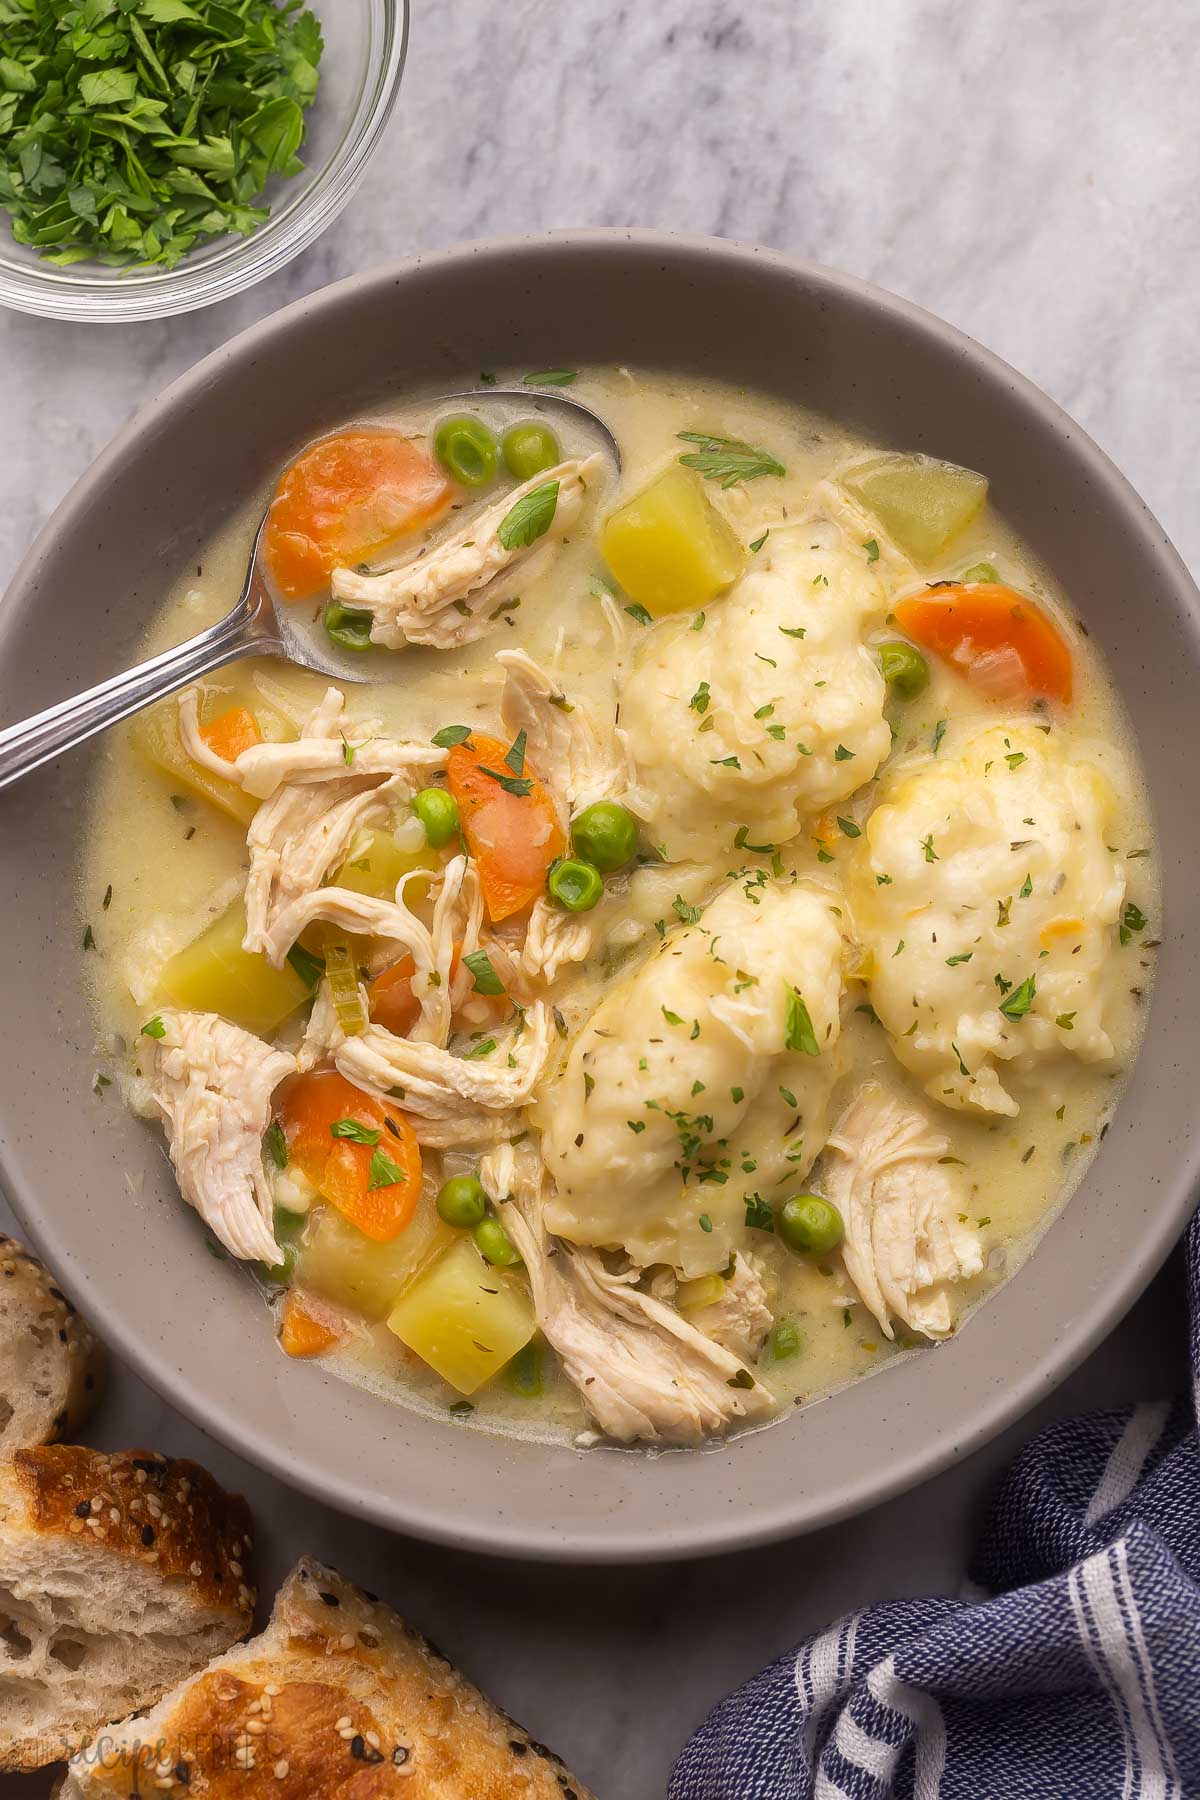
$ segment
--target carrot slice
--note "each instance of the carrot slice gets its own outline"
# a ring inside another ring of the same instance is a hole
[[[201,727],[201,735],[215,754],[232,763],[246,749],[262,742],[262,736],[256,717],[245,706],[235,705],[220,714],[208,724]]]
[[[342,1334],[308,1308],[304,1296],[292,1289],[285,1297],[281,1310],[279,1341],[282,1348],[291,1357],[309,1357],[322,1354],[340,1341]]]
[[[542,891],[550,865],[563,851],[565,842],[549,792],[526,762],[521,778],[514,777],[504,759],[509,749],[497,739],[474,732],[470,737],[450,750],[447,760],[447,783],[457,803],[464,835],[478,868],[484,900],[492,923],[521,911]],[[505,782],[519,787],[528,784],[528,791],[514,792]]]
[[[913,641],[941,656],[974,684],[1002,699],[1037,694],[1069,704],[1074,690],[1071,650],[1051,618],[1027,596],[999,583],[974,584],[951,583],[898,603],[893,611],[900,629]]]
[[[411,1221],[420,1194],[422,1169],[419,1145],[407,1119],[397,1108],[363,1093],[335,1071],[325,1070],[294,1077],[280,1090],[279,1111],[290,1158],[349,1222],[375,1241],[387,1242],[399,1235]],[[339,1121],[353,1121],[371,1141],[363,1142],[333,1134],[331,1127]],[[388,1180],[389,1167],[397,1172]]]
[[[413,993],[411,983],[415,968],[412,956],[405,956],[372,980],[367,989],[371,1020],[397,1036],[406,1036],[420,1014],[420,1005]]]
[[[263,552],[277,588],[286,600],[304,599],[327,587],[332,569],[376,555],[398,539],[434,522],[446,512],[457,490],[437,463],[413,439],[385,428],[356,428],[328,437],[307,448],[284,472],[270,506],[263,538]]]

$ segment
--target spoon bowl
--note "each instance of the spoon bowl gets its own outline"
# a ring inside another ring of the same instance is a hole
[[[241,594],[231,611],[210,628],[151,659],[0,731],[0,789],[7,787],[68,750],[218,668],[248,656],[276,656],[344,683],[363,684],[379,673],[380,661],[396,654],[391,650],[344,651],[309,621],[301,624],[297,608],[275,595],[261,550],[267,515],[265,510],[255,535]],[[524,387],[489,387],[446,394],[439,404],[469,404],[477,411],[488,408],[502,429],[530,414],[557,416],[608,458],[618,475],[622,462],[615,438],[597,414],[573,397]],[[379,568],[399,566],[385,561]]]

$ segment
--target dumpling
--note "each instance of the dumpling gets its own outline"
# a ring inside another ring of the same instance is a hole
[[[978,730],[954,753],[942,752],[897,781],[870,817],[850,861],[847,890],[861,947],[870,999],[900,1061],[924,1081],[927,1094],[951,1107],[1015,1116],[1020,1108],[1000,1076],[1004,1064],[1025,1075],[1045,1059],[1069,1054],[1094,1064],[1114,1053],[1104,1022],[1113,979],[1111,949],[1125,890],[1120,860],[1106,846],[1115,797],[1106,776],[1048,727],[1022,721]]]
[[[874,657],[863,641],[863,632],[882,619],[886,598],[864,548],[832,521],[811,521],[772,531],[751,570],[705,617],[664,622],[651,630],[624,685],[619,716],[636,778],[627,802],[645,821],[650,837],[664,846],[670,859],[716,857],[730,849],[741,825],[750,843],[783,843],[796,835],[804,819],[844,799],[872,778],[890,750],[890,731],[883,712],[887,690]]]
[[[576,1243],[625,1249],[637,1264],[667,1263],[687,1278],[723,1269],[743,1236],[747,1188],[775,1197],[780,1181],[804,1176],[825,1141],[827,1103],[837,1075],[842,944],[833,898],[811,887],[765,882],[760,875],[744,875],[725,888],[694,922],[670,931],[652,957],[606,995],[574,1043],[564,1068],[542,1097],[543,1151],[555,1189],[544,1214],[549,1231]]]

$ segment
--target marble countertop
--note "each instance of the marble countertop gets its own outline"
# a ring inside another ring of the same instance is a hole
[[[1200,158],[1195,22],[1177,0],[1147,0],[1141,7],[1038,0],[1015,11],[997,0],[841,0],[838,6],[804,7],[791,0],[657,0],[645,7],[415,1],[411,55],[397,115],[353,202],[318,245],[280,275],[238,299],[194,316],[130,328],[87,328],[0,314],[0,582],[75,478],[138,404],[218,343],[292,298],[375,262],[474,236],[577,225],[634,224],[750,239],[844,267],[928,306],[1001,353],[1062,403],[1129,475],[1194,569],[1200,569],[1200,517],[1190,500],[1200,451],[1200,347],[1193,304],[1200,263],[1193,175]],[[1104,1346],[1030,1420],[916,1493],[809,1539],[708,1563],[619,1571],[557,1571],[496,1562],[396,1538],[340,1518],[237,1461],[122,1372],[96,1426],[95,1440],[194,1455],[250,1495],[262,1524],[265,1588],[301,1550],[321,1555],[394,1602],[609,1800],[660,1800],[673,1753],[710,1704],[807,1630],[865,1601],[956,1586],[988,1486],[1041,1417],[1164,1391],[1182,1362],[1180,1289],[1169,1271]],[[45,1794],[45,1779],[0,1779],[0,1796]]]

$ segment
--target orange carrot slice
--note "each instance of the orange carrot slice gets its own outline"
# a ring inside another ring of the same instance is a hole
[[[509,749],[497,739],[474,732],[470,737],[450,750],[447,760],[448,785],[457,803],[464,835],[478,868],[484,900],[492,923],[521,911],[542,891],[550,865],[563,851],[565,842],[549,792],[526,762],[521,777],[515,777],[504,759]]]
[[[1035,694],[1070,704],[1074,686],[1071,651],[1056,625],[1036,603],[1012,588],[996,583],[949,583],[895,605],[896,621],[907,637],[943,658],[974,684],[998,698],[1012,699]]]
[[[457,491],[438,464],[410,438],[390,429],[361,427],[339,433],[311,445],[284,472],[270,506],[262,541],[267,565],[283,598],[304,599],[326,588],[332,569],[373,557],[404,536],[433,523],[445,513]]]
[[[355,1227],[377,1242],[391,1241],[410,1224],[420,1194],[422,1174],[420,1148],[407,1118],[393,1106],[363,1093],[334,1070],[320,1070],[292,1078],[280,1091],[279,1107],[290,1162],[297,1164],[322,1195]],[[345,1120],[361,1128],[366,1143],[333,1133],[331,1127]]]
[[[220,714],[208,724],[201,727],[201,735],[214,753],[225,760],[232,762],[246,749],[262,742],[262,735],[256,718],[245,706],[235,705]]]
[[[411,955],[403,957],[372,980],[367,989],[369,1011],[372,1021],[398,1036],[406,1036],[420,1014],[420,1005],[413,993],[411,983],[415,968]]]
[[[320,1355],[339,1342],[343,1334],[310,1310],[304,1296],[292,1289],[285,1297],[281,1309],[279,1339],[280,1345],[289,1356],[302,1358]]]

